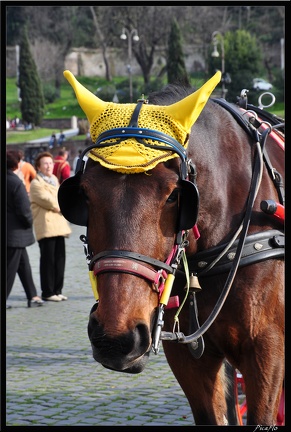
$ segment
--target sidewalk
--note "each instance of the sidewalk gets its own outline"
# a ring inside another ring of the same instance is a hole
[[[70,138],[79,134],[79,128],[75,128],[73,129],[68,129],[63,131],[63,135],[64,134],[66,139]],[[48,143],[50,140],[51,136],[46,136],[48,137],[43,137],[38,139],[32,140],[27,142],[27,144],[35,144]],[[60,132],[56,133],[55,132],[56,138],[58,140],[60,136]]]
[[[159,355],[151,354],[147,367],[141,374],[131,375],[110,371],[104,368],[93,359],[87,332],[88,316],[94,300],[89,281],[84,252],[79,236],[85,233],[85,228],[72,225],[72,235],[66,241],[66,249],[67,255],[64,294],[68,296],[68,300],[59,303],[47,302],[43,307],[27,308],[26,298],[21,283],[17,277],[8,301],[12,308],[6,311],[7,322],[6,337],[6,426],[190,426],[194,424],[190,407],[167,363],[161,347]],[[28,248],[34,278],[39,295],[39,249],[37,242]]]

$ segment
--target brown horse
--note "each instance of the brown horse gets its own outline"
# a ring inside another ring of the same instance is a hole
[[[229,425],[226,400],[227,386],[222,372],[226,360],[243,374],[247,401],[247,425],[275,425],[284,376],[284,236],[282,220],[276,216],[275,209],[283,205],[284,136],[253,113],[221,100],[205,99],[199,114],[191,117],[190,132],[181,138],[172,120],[164,120],[164,113],[170,113],[180,123],[194,91],[174,85],[149,96],[148,104],[141,100],[136,104],[106,104],[83,88],[68,71],[66,76],[74,88],[79,101],[91,124],[94,145],[87,148],[82,154],[76,175],[63,183],[59,192],[59,201],[64,216],[73,223],[87,226],[87,235],[82,237],[96,300],[90,314],[88,329],[94,359],[105,367],[119,372],[140,373],[145,368],[151,352],[158,353],[161,339],[167,360],[189,402],[197,425]],[[137,143],[151,153],[146,163],[142,163],[134,150]],[[90,155],[86,165],[82,159],[85,154]],[[147,163],[150,169],[136,170]],[[163,121],[168,124],[166,132],[161,125]],[[94,118],[95,104],[102,104],[98,108]],[[99,120],[104,127],[99,129]]]

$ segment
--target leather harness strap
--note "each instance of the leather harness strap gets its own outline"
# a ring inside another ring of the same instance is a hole
[[[280,258],[284,257],[285,238],[283,232],[276,230],[269,230],[262,232],[248,235],[244,245],[239,267],[241,267],[273,258]],[[205,276],[211,276],[227,272],[231,268],[239,240],[236,240],[231,248],[226,252],[215,266],[208,270],[206,269],[211,263],[228,244],[223,244],[201,252],[196,253],[193,257],[188,257],[188,264],[190,272],[197,274],[198,278]]]

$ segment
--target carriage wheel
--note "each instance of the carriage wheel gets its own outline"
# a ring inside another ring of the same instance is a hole
[[[239,423],[240,425],[244,425],[246,424],[246,420],[247,406],[245,394],[245,386],[243,377],[241,373],[237,370],[235,370],[234,375],[235,373],[234,381],[235,379],[236,395],[236,407],[239,419]]]
[[[281,426],[285,425],[285,391],[284,384],[283,382],[283,386],[280,400],[278,413],[277,416],[277,423],[275,423],[279,426]]]

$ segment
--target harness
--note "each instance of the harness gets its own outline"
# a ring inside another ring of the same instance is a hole
[[[202,288],[196,284],[191,287],[190,306],[190,331],[190,335],[186,336],[181,332],[161,332],[160,339],[165,340],[175,340],[181,343],[186,343],[192,355],[196,358],[200,358],[204,350],[203,334],[207,331],[218,315],[226,299],[238,268],[275,257],[280,258],[284,257],[284,234],[277,230],[271,230],[246,236],[256,195],[256,189],[260,184],[260,174],[264,162],[277,190],[280,204],[274,202],[270,200],[266,200],[261,203],[262,210],[277,217],[276,213],[278,206],[281,211],[280,220],[283,225],[284,219],[284,206],[285,198],[282,177],[272,166],[265,147],[266,138],[275,126],[268,125],[260,135],[258,129],[264,122],[259,121],[253,112],[248,123],[225,99],[211,99],[228,110],[239,124],[257,144],[257,155],[255,163],[249,196],[243,222],[232,240],[228,243],[223,244],[198,253],[188,259],[188,266],[191,274],[201,277],[206,277],[220,274],[230,271],[221,294],[212,312],[200,328],[198,318],[198,312],[195,295]],[[237,241],[238,234],[240,237]]]
[[[196,224],[199,205],[199,193],[196,182],[197,173],[195,165],[187,156],[187,152],[181,144],[169,135],[155,130],[138,127],[138,118],[141,106],[148,101],[139,99],[128,127],[112,129],[100,134],[96,142],[84,150],[78,160],[75,175],[61,184],[59,191],[59,199],[63,215],[72,223],[87,226],[88,214],[86,199],[80,188],[80,180],[85,168],[84,157],[92,148],[110,146],[110,139],[124,140],[129,137],[134,138],[144,145],[148,145],[143,139],[158,141],[164,145],[158,145],[159,150],[176,153],[180,158],[180,179],[181,191],[176,239],[172,250],[165,262],[130,251],[104,251],[94,256],[89,249],[86,235],[81,236],[93,290],[96,300],[91,313],[98,307],[99,300],[96,276],[104,272],[122,272],[137,275],[150,281],[154,290],[159,294],[159,303],[153,335],[153,353],[158,354],[160,340],[173,340],[187,344],[194,358],[200,358],[204,350],[203,335],[214,321],[223,306],[231,287],[238,268],[242,266],[272,258],[280,258],[284,256],[284,234],[278,230],[272,230],[247,236],[253,206],[261,181],[263,166],[265,164],[277,190],[279,199],[278,203],[267,200],[261,206],[262,210],[277,217],[276,209],[284,210],[284,189],[281,175],[272,166],[265,147],[266,138],[276,126],[266,122],[260,122],[252,112],[248,120],[223,99],[211,99],[216,103],[227,109],[239,124],[243,128],[256,144],[256,154],[250,190],[244,215],[239,228],[229,243],[218,246],[186,258],[185,250],[188,245],[188,230],[192,229],[197,239],[199,234]],[[188,290],[186,295],[190,297],[190,335],[186,336],[180,331],[166,332],[162,331],[163,325],[163,316],[165,308],[179,306],[179,296],[170,297],[176,274],[181,273],[186,277]],[[224,288],[211,314],[200,328],[198,318],[198,311],[195,294],[201,290],[197,276],[206,277],[227,272],[229,272]],[[257,131],[261,125],[265,126],[263,132]]]

